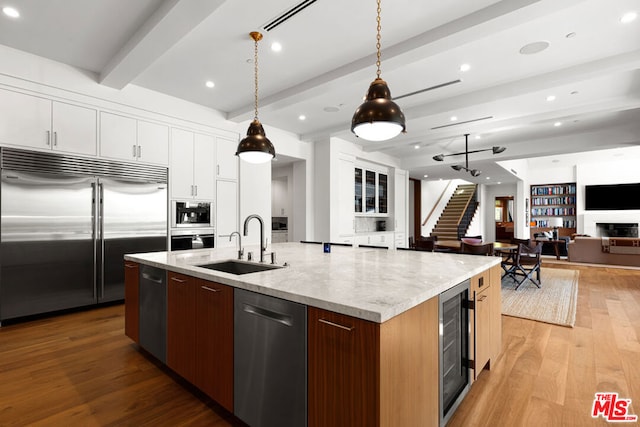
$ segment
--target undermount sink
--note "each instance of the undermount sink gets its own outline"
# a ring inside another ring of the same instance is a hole
[[[219,262],[201,265],[198,265],[198,267],[239,275],[264,271],[278,269],[282,268],[282,266],[267,264],[261,264],[250,262],[246,262],[234,260],[228,260]]]

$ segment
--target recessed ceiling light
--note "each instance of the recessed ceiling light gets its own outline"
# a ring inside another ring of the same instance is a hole
[[[527,55],[536,54],[541,52],[545,50],[549,47],[549,43],[545,41],[539,41],[531,43],[530,43],[522,47],[519,51],[522,54]]]
[[[338,107],[328,106],[329,107],[324,107],[323,110],[324,112],[333,113],[338,112],[340,109]]]
[[[478,140],[482,138],[481,135],[476,135],[475,138],[476,139]]]
[[[458,120],[457,116],[451,116],[450,119],[450,121],[456,121]]]
[[[424,174],[423,177],[426,178],[429,176],[426,174]]]
[[[415,145],[414,148],[415,150],[416,148],[416,150],[420,148],[420,146],[419,145]]]
[[[635,11],[631,11],[626,13],[620,18],[620,22],[625,24],[633,21],[637,18],[637,14]]]
[[[440,178],[439,181],[443,181],[443,178]]]
[[[206,81],[205,85],[209,88],[213,88],[215,85],[216,84],[212,81]]]
[[[554,95],[551,95],[547,96],[546,100],[549,102],[555,101],[556,100],[556,96]]]
[[[466,72],[470,70],[470,65],[466,63],[464,64],[462,64],[459,69],[460,69],[461,72]]]
[[[487,180],[489,180],[491,178],[487,176],[486,179]]]
[[[302,121],[306,120],[306,116],[304,115],[299,115],[298,119]]]
[[[3,9],[2,10],[5,15],[12,18],[19,18],[20,16],[20,14],[16,8],[10,7],[6,6],[8,7],[3,7]]]
[[[555,122],[554,125],[555,127],[559,127],[562,126],[562,122]]]
[[[500,185],[501,183],[502,182],[498,182],[496,183]]]
[[[276,52],[280,52],[282,49],[282,45],[278,42],[273,42],[271,46],[272,51]]]

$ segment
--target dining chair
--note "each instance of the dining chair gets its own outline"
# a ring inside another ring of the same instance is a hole
[[[516,291],[526,280],[530,280],[535,285],[539,288],[541,288],[541,264],[542,242],[538,242],[534,247],[520,243],[514,258],[514,262],[515,270],[513,271],[512,278],[519,283],[515,287]],[[522,280],[518,281],[516,276],[523,275]],[[536,274],[536,279],[532,278],[534,273]]]
[[[479,255],[492,256],[494,255],[494,250],[493,243],[480,244],[476,244],[466,243],[465,241],[461,241],[460,246],[460,253],[465,254]]]
[[[416,240],[415,246],[415,250],[420,251],[430,251],[430,252],[434,251],[434,246],[436,239],[435,237],[426,237],[422,236]]]

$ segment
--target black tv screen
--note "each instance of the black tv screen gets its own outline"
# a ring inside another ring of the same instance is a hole
[[[640,210],[640,183],[632,184],[598,185],[589,185],[585,186],[585,210]]]

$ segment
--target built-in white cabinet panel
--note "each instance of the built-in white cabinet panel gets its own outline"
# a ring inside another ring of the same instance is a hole
[[[105,112],[100,112],[100,156],[108,158],[131,161],[136,161],[164,165],[168,165],[169,137],[168,126],[136,119],[131,117]]]
[[[350,184],[354,181],[354,160],[347,158],[339,158],[339,181],[338,192],[339,200],[338,207],[339,211],[338,224],[338,237],[353,235],[355,230],[354,203],[354,186]]]
[[[216,197],[214,185],[215,177],[214,167],[215,163],[215,138],[211,136],[173,128],[171,142],[171,196],[175,199],[187,199],[212,200]]]
[[[47,149],[91,155],[96,155],[97,145],[97,110],[6,90],[0,90],[0,143],[17,145],[34,148]]]
[[[216,156],[217,160],[216,171],[216,178],[223,179],[238,180],[238,158],[235,154],[237,148],[238,142],[233,140],[218,137],[216,147]]]
[[[237,245],[236,240],[239,237],[234,237],[232,241],[229,241],[229,237],[233,231],[239,231],[238,224],[238,186],[237,182],[231,181],[218,180],[216,185],[217,199],[215,204],[216,210],[216,232],[217,238],[216,247],[227,247]]]
[[[408,182],[407,171],[396,169],[394,176],[394,213],[393,211],[394,219],[394,230],[399,233],[406,233],[407,229],[408,190]]]
[[[390,233],[356,234],[354,241],[355,246],[366,245],[386,247],[390,248],[394,248],[394,233],[388,232]]]
[[[290,214],[287,207],[288,205],[288,182],[286,176],[281,178],[272,178],[271,195],[271,205],[272,203],[271,215],[275,217],[280,217],[289,216]]]

